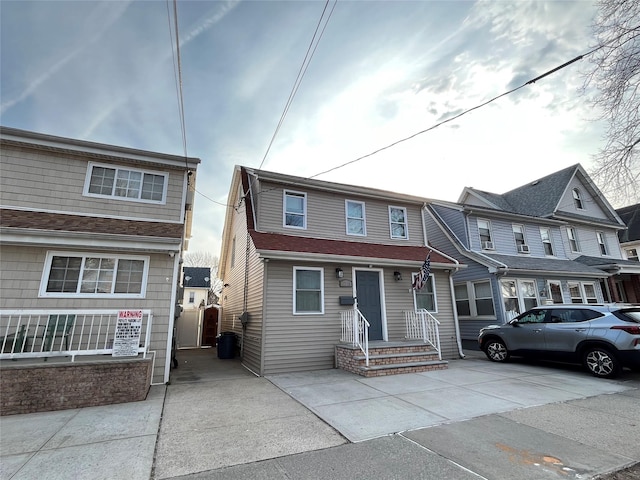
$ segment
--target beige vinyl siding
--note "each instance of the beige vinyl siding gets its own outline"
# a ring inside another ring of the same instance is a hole
[[[334,274],[337,265],[320,265],[316,263],[295,262],[286,262],[271,260],[268,265],[266,286],[264,370],[264,375],[288,372],[334,368],[334,345],[339,342],[341,333],[340,310],[347,307],[338,305],[338,296],[343,295],[352,295],[352,288],[340,288]],[[324,314],[300,315],[293,315],[293,266],[310,267],[324,267]],[[345,267],[345,278],[349,278],[349,275]]]
[[[328,192],[289,187],[268,183],[260,183],[261,192],[256,196],[258,200],[258,230],[310,237],[361,242],[408,245],[424,245],[421,217],[421,205],[403,203],[402,201],[382,201],[377,199],[338,194]],[[307,193],[307,229],[287,228],[283,226],[283,190],[299,191]],[[346,235],[345,200],[365,202],[366,226],[367,236]],[[406,207],[409,236],[408,240],[400,239],[390,239],[389,206]]]
[[[403,280],[396,282],[393,277],[394,269],[387,269],[384,273],[385,299],[389,342],[405,339],[405,327],[404,310],[414,310],[413,294],[411,287],[411,273],[417,273],[417,269],[413,270],[403,269],[395,269],[402,274]],[[443,358],[458,358],[457,343],[455,333],[455,327],[453,315],[453,310],[449,280],[449,274],[436,269],[433,273],[435,277],[435,287],[437,306],[437,313],[432,314],[440,321],[439,330]]]
[[[171,169],[161,166],[147,167],[143,164],[112,163],[116,166],[168,173],[168,180],[166,204],[155,204],[107,198],[83,196],[83,192],[89,160],[75,155],[66,156],[55,152],[43,152],[27,148],[17,148],[3,145],[1,156],[0,195],[0,204],[6,207],[18,207],[39,210],[52,210],[60,212],[128,217],[162,221],[180,221],[183,201],[184,174],[182,170]],[[38,188],[38,195],[24,195],[35,188]],[[95,163],[110,164],[100,160]]]
[[[153,383],[163,383],[166,357],[164,352],[166,348],[172,290],[174,286],[167,278],[172,278],[174,260],[165,254],[150,255],[149,274],[145,299],[119,299],[97,298],[86,299],[62,298],[39,298],[38,293],[42,276],[47,248],[3,245],[0,260],[0,283],[2,287],[2,309],[150,309],[153,314],[153,323],[149,348],[151,355],[155,355],[153,378]]]
[[[226,258],[225,271],[221,273],[224,283],[230,286],[223,288],[221,301],[222,309],[220,332],[232,331],[241,336],[243,332],[239,316],[244,310],[245,263],[248,257],[249,266],[247,272],[249,276],[247,299],[247,311],[249,315],[249,322],[246,329],[243,350],[243,363],[254,372],[261,374],[262,348],[262,314],[264,265],[258,256],[251,241],[247,244],[247,234],[245,205],[243,201],[237,210],[230,209],[232,216],[229,241],[226,245],[229,251],[223,252]],[[232,256],[233,238],[235,238],[235,261],[232,267],[231,260]],[[248,256],[246,250],[248,245],[249,251]]]

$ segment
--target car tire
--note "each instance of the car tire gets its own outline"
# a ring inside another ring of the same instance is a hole
[[[621,372],[621,364],[615,355],[609,349],[598,346],[593,347],[588,347],[583,354],[583,363],[592,375],[601,378],[614,378]]]
[[[484,347],[484,351],[486,355],[491,361],[496,362],[505,362],[509,360],[510,354],[505,344],[501,339],[493,338],[486,341]]]

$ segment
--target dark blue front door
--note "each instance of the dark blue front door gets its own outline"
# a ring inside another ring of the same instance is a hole
[[[356,271],[356,295],[358,308],[366,318],[370,324],[369,335],[369,340],[383,340],[382,319],[382,315],[380,293],[380,281],[378,272],[368,271]]]

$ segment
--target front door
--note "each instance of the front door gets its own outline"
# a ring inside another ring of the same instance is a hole
[[[369,340],[383,340],[382,310],[380,280],[380,273],[376,271],[370,271],[356,270],[355,274],[356,282],[356,296],[358,309],[360,310],[370,324],[369,333]]]

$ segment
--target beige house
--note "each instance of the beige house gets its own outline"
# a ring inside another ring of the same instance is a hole
[[[245,366],[259,375],[340,367],[366,375],[385,374],[445,367],[447,358],[457,358],[462,355],[452,292],[451,274],[464,266],[429,246],[422,223],[424,199],[380,190],[302,178],[236,166],[231,184],[220,257],[219,275],[225,285],[221,295],[221,331],[233,331],[238,334],[240,355]],[[421,290],[412,289],[412,283],[428,255],[430,259],[430,273]]]
[[[1,146],[0,209],[0,295],[2,299],[0,322],[1,360],[18,360],[9,366],[22,366],[45,357],[52,363],[69,362],[97,362],[138,356],[152,361],[151,384],[168,382],[181,256],[190,235],[195,172],[200,160],[66,138],[2,127],[0,131]],[[136,319],[130,339],[116,332],[116,323],[128,316]],[[136,344],[126,344],[133,337]]]

